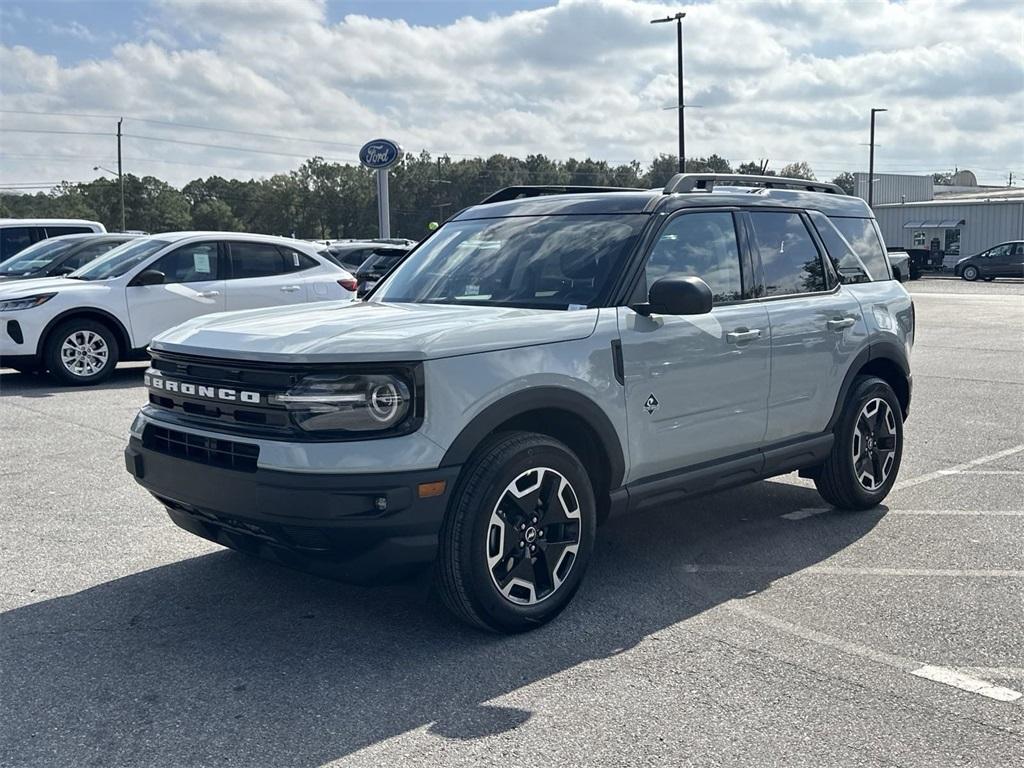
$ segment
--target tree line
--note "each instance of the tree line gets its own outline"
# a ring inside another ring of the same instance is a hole
[[[179,189],[155,177],[124,174],[125,228],[152,233],[191,229],[253,232],[319,239],[376,237],[377,233],[377,207],[373,172],[359,166],[333,163],[314,156],[295,170],[261,179],[241,180],[213,176],[192,180]],[[679,168],[676,156],[660,155],[645,170],[639,162],[615,165],[596,159],[556,161],[541,155],[531,155],[523,159],[502,155],[454,160],[450,156],[433,157],[427,152],[407,156],[391,170],[390,191],[393,235],[421,239],[431,221],[441,221],[503,187],[514,185],[570,185],[656,188],[664,185]],[[55,217],[99,220],[112,232],[120,229],[120,194],[117,180],[103,177],[84,183],[66,182],[48,192],[32,194],[0,193],[0,217]],[[744,163],[733,169],[726,159],[715,155],[686,161],[687,172],[775,174],[764,161]],[[776,175],[815,179],[808,163],[795,163],[781,168]],[[852,194],[853,176],[846,172],[833,180]]]

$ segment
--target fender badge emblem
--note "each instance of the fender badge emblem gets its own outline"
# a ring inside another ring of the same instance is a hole
[[[649,415],[653,414],[655,410],[657,410],[660,405],[660,403],[652,392],[646,400],[643,407]]]

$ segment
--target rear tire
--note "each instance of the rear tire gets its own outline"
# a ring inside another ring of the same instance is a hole
[[[576,455],[566,445],[545,435],[523,432],[497,434],[480,448],[464,468],[440,532],[435,585],[445,606],[462,620],[478,628],[499,632],[520,632],[539,627],[556,616],[569,603],[580,584],[593,550],[596,526],[596,506],[590,479]]]
[[[888,383],[877,377],[862,376],[855,379],[837,426],[832,451],[815,480],[817,489],[824,500],[841,510],[861,510],[873,508],[883,501],[895,483],[901,463],[903,443],[903,424],[902,411],[896,394]]]
[[[67,386],[88,386],[102,382],[111,376],[119,360],[119,350],[115,335],[109,327],[100,322],[86,318],[67,320],[52,331],[46,341],[44,359],[50,374],[60,383]]]
[[[972,282],[978,279],[980,275],[978,268],[972,265],[969,265],[963,269],[961,275],[964,280]]]

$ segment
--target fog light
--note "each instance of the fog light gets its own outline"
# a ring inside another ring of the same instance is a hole
[[[444,494],[446,487],[446,481],[442,480],[428,483],[422,483],[418,485],[418,494],[419,498],[428,498],[440,496]]]
[[[374,503],[375,508],[379,511],[383,512],[387,511],[388,507],[388,500],[386,496],[380,496],[375,498]]]

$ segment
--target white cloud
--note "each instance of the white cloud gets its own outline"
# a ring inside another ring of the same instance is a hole
[[[499,152],[643,161],[676,148],[675,115],[664,107],[675,103],[675,46],[672,25],[652,26],[647,21],[670,10],[667,6],[623,0],[564,0],[556,6],[430,27],[353,15],[331,25],[322,2],[237,3],[226,0],[163,0],[149,32],[97,59],[63,66],[55,59],[16,45],[0,49],[1,87],[5,109],[124,114],[126,133],[255,148],[274,155],[126,139],[127,168],[181,182],[198,175],[259,175],[295,167],[305,153],[351,159],[360,143],[379,134],[395,137],[409,149],[456,155]],[[1022,14],[1013,4],[940,2],[804,3],[778,1],[755,3],[712,2],[690,6],[686,22],[687,102],[704,107],[687,112],[688,154],[718,153],[736,161],[768,156],[775,166],[807,159],[823,178],[866,165],[867,114],[872,106],[889,107],[879,122],[877,168],[895,172],[968,167],[989,183],[1024,172]],[[44,155],[57,149],[81,158],[81,167],[34,158],[0,159],[4,181],[88,177],[96,160],[110,161],[113,144],[109,137],[3,133],[3,153]],[[59,130],[111,130],[103,121],[3,114],[3,127],[40,127]],[[133,116],[277,135],[306,137],[331,143],[290,142],[135,123]]]

